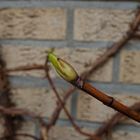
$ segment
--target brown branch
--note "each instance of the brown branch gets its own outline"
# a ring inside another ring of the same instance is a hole
[[[118,112],[119,113],[115,113],[107,122],[104,123],[106,124],[104,124],[96,130],[96,131],[93,135],[93,136],[97,136],[101,138],[104,134],[108,134],[107,133],[112,131],[115,126],[119,123],[120,123],[120,121],[127,119],[129,118],[124,115]],[[130,108],[136,111],[140,111],[140,102],[136,102],[138,103],[134,103]],[[92,140],[92,138],[91,138],[88,140]]]
[[[112,97],[105,94],[99,90],[95,88],[91,85],[88,83],[81,80],[82,81],[77,80],[79,81],[73,81],[72,83],[73,85],[78,87],[80,89],[84,91],[93,97],[94,97],[100,101],[104,103],[102,104],[104,104],[122,113],[132,119],[140,123],[140,113],[137,112],[128,107],[117,101]],[[82,86],[81,84],[82,82]]]
[[[119,113],[114,114],[111,118],[112,119],[110,119],[96,131],[94,135],[102,137],[100,136],[102,136],[109,131],[113,129],[113,127],[114,127],[121,121],[119,120],[123,120],[128,119],[126,116],[118,112]],[[138,102],[136,103],[130,107],[132,109],[136,111],[140,111],[140,102]]]
[[[51,127],[56,124],[57,119],[58,120],[62,107],[63,106],[59,103],[58,103],[52,114],[48,123],[49,127]],[[67,100],[70,96],[71,94],[74,90],[74,88],[72,88],[68,90],[65,94],[62,100],[63,100],[63,105],[65,105],[67,101]]]
[[[26,111],[28,110],[13,107],[8,107],[0,106],[0,113],[3,114],[14,116],[29,116],[33,118],[39,118],[40,120],[41,117],[39,115],[35,114],[32,112]]]
[[[44,65],[40,65],[34,64],[35,65],[27,66],[20,66],[16,68],[12,68],[6,69],[6,71],[7,73],[12,72],[24,71],[35,70],[44,70],[45,68],[45,66]]]
[[[83,131],[81,129],[75,122],[74,120],[68,111],[66,107],[65,107],[63,102],[59,95],[59,93],[58,93],[56,88],[49,74],[48,68],[47,70],[46,68],[46,76],[53,91],[54,91],[55,95],[57,98],[59,102],[64,110],[64,111],[66,114],[68,118],[72,124],[76,131],[77,131],[81,134],[86,136],[91,137],[91,134]],[[50,128],[49,129],[50,125],[48,128],[48,132]],[[47,65],[47,63],[45,64]],[[47,68],[47,66],[45,67]]]

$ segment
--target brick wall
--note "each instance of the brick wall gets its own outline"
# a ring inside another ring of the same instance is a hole
[[[118,41],[124,34],[128,30],[129,24],[133,19],[135,14],[135,10],[138,5],[136,2],[113,2],[105,3],[107,2],[56,1],[39,1],[35,0],[29,1],[7,1],[0,1],[0,44],[2,45],[1,50],[3,53],[4,58],[7,63],[7,68],[12,68],[25,65],[40,64],[44,64],[47,50],[54,48],[55,53],[67,60],[77,69],[78,73],[80,73],[91,68],[91,64],[115,41]],[[110,59],[108,63],[94,73],[89,79],[94,86],[104,91],[114,97],[128,106],[140,100],[140,60],[140,48],[139,41],[130,41],[117,56],[112,59]],[[55,103],[56,99],[49,86],[47,81],[44,79],[45,73],[42,71],[37,70],[35,71],[10,73],[10,79],[12,86],[12,100],[16,103],[17,107],[25,108],[38,113],[47,120],[51,114],[56,105]],[[66,106],[76,120],[78,124],[86,130],[93,132],[106,120],[110,118],[115,111],[105,106],[95,99],[77,90],[68,101]],[[79,135],[73,128],[67,119],[66,115],[62,112],[57,125],[51,131],[50,136],[50,140],[86,140],[86,137]],[[124,140],[131,139],[140,140],[140,131],[139,124],[130,120],[121,123],[113,133],[112,140]],[[62,96],[70,85],[58,77],[55,72],[51,69],[51,75],[56,83],[60,93]],[[27,121],[19,131],[26,132],[37,135],[39,132],[38,125]],[[2,133],[3,126],[1,125],[1,132]]]

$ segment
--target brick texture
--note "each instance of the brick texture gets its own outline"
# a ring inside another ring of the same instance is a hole
[[[113,133],[112,138],[112,140],[125,140],[132,139],[139,140],[140,134],[140,133],[134,132],[133,130],[133,132],[122,130],[124,131],[118,131],[120,130],[114,132],[116,133]]]
[[[81,135],[75,131],[72,127],[60,126],[54,126],[49,135],[50,140],[57,140],[55,139],[60,140],[86,140],[87,137]]]
[[[52,130],[49,136],[49,139],[52,140],[57,140],[55,139],[60,140],[87,140],[88,138],[84,136],[78,134],[73,128],[69,127],[59,126],[55,126]],[[110,137],[111,140],[123,140],[134,139],[135,137],[135,140],[139,140],[140,134],[136,132],[132,131],[134,132],[132,132],[125,130],[122,131],[116,130]],[[92,132],[93,134],[94,130],[93,128],[84,128],[84,130],[88,132]]]
[[[102,9],[86,9],[78,8],[80,9],[76,9],[74,15],[74,38],[75,40],[84,41],[113,41],[111,40],[116,41],[121,38],[124,33],[128,30],[129,24],[132,20],[134,16],[134,11],[130,10],[120,10],[114,9],[116,10]]]
[[[16,39],[14,38],[21,39],[50,39],[57,40],[55,39],[61,40],[59,39],[64,39],[66,34],[66,12],[64,9],[56,8],[35,8],[29,9],[25,8],[19,9],[21,8],[8,8],[4,9],[0,9],[0,38],[9,39]]]
[[[52,114],[57,105],[56,103],[57,99],[52,90],[43,88],[26,88],[20,89],[22,88],[12,89],[13,94],[12,98],[14,102],[15,102],[17,107],[21,108],[25,108],[32,112],[32,111],[43,117],[50,117]],[[65,91],[65,90],[61,88],[60,87],[58,91],[60,96],[63,96]],[[69,111],[70,109],[70,102],[71,98],[70,97],[67,103],[67,107]],[[64,113],[61,113],[61,117],[63,118],[67,118],[66,117]]]
[[[30,135],[36,135],[35,132],[36,127],[34,121],[30,122],[32,121],[25,121],[22,125],[21,129],[20,130],[19,129],[17,133],[25,134],[26,133]],[[17,139],[20,140],[26,140],[24,139],[28,140],[31,140],[31,138],[29,137],[17,136]]]
[[[139,73],[140,67],[140,60],[139,62],[140,56],[140,51],[132,50],[124,50],[126,51],[122,51],[121,55],[120,70],[120,80],[121,82],[130,83],[140,83],[140,71]]]

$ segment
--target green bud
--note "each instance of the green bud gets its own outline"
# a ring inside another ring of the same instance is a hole
[[[65,61],[60,58],[59,58],[52,53],[50,53],[52,52],[48,53],[48,60],[51,62],[55,69],[58,74],[65,80],[70,82],[76,80],[78,76],[77,72],[76,72],[72,66]]]

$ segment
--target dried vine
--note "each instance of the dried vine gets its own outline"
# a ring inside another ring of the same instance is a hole
[[[0,111],[4,117],[5,119],[5,138],[8,140],[12,140],[16,139],[16,132],[17,128],[21,125],[20,122],[16,123],[17,118],[21,119],[21,116],[26,115],[39,120],[41,124],[40,130],[41,136],[40,140],[46,140],[48,137],[48,133],[49,131],[56,122],[62,109],[64,109],[64,110],[75,129],[81,134],[88,136],[91,140],[101,140],[103,135],[111,131],[112,128],[122,119],[126,119],[123,114],[118,113],[112,116],[112,118],[107,122],[93,134],[92,133],[88,133],[84,131],[76,124],[74,120],[65,107],[65,105],[72,92],[76,90],[76,88],[71,87],[71,88],[67,90],[66,94],[64,96],[62,100],[59,96],[59,95],[51,78],[47,72],[47,77],[50,83],[50,84],[54,91],[58,100],[58,106],[55,108],[53,113],[48,123],[47,123],[41,119],[38,115],[36,115],[33,113],[20,109],[10,108],[8,107],[14,107],[14,105],[11,99],[10,85],[7,76],[8,73],[12,71],[23,71],[39,69],[46,70],[44,71],[48,72],[46,65],[41,65],[25,66],[17,68],[11,69],[6,69],[5,63],[4,62],[1,55],[0,60],[0,73],[1,71],[0,80],[0,89],[1,93],[0,98]],[[140,24],[140,10],[137,10],[136,16],[135,18],[130,25],[130,28],[128,32],[123,36],[121,40],[115,43],[107,49],[107,51],[99,58],[92,64],[92,68],[88,71],[83,72],[82,76],[84,80],[85,79],[88,78],[94,71],[104,65],[110,58],[115,56],[128,42],[130,40],[133,38],[139,38],[139,34],[138,33],[136,34],[137,31]],[[140,107],[138,102],[136,105],[132,106],[133,109],[140,110]],[[31,137],[35,139],[39,139],[35,137],[25,134],[25,137]],[[14,117],[12,116],[14,113]]]

